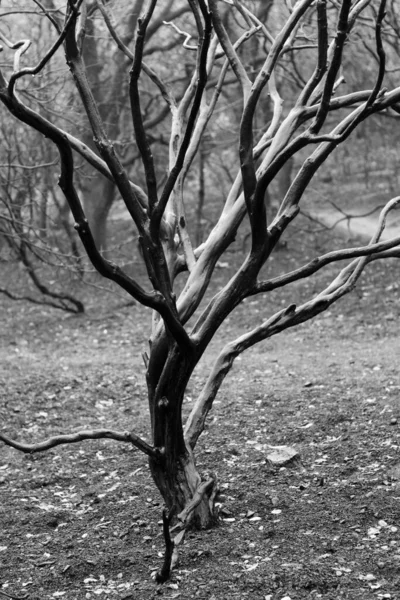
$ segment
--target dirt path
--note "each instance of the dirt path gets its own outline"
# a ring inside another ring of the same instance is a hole
[[[372,215],[357,217],[347,218],[339,211],[332,208],[328,208],[321,211],[310,210],[310,212],[313,218],[324,224],[327,228],[334,228],[338,231],[342,232],[348,238],[360,237],[364,240],[369,240],[376,231],[379,214],[379,210]],[[389,213],[386,227],[381,236],[381,241],[385,241],[395,237],[400,237],[400,217],[399,210]],[[366,212],[361,206],[352,208],[351,214],[362,215]]]

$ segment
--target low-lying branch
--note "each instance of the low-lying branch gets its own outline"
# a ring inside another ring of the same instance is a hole
[[[159,454],[156,449],[151,446],[134,433],[126,431],[117,431],[106,429],[100,429],[96,430],[85,430],[70,434],[63,434],[54,436],[41,442],[33,443],[23,443],[12,439],[0,432],[0,441],[22,452],[31,454],[48,450],[59,445],[77,443],[85,440],[98,439],[106,439],[115,440],[121,442],[130,443],[144,453],[153,458],[158,458]]]

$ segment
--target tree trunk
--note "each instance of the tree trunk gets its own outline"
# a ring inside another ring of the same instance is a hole
[[[84,208],[97,249],[104,254],[107,252],[107,219],[114,197],[114,184],[101,176],[96,175],[96,179],[91,180],[91,184],[84,192]]]
[[[189,504],[193,499],[202,481],[197,469],[194,459],[193,453],[187,450],[185,454],[179,456],[172,462],[165,460],[158,462],[150,459],[150,467],[153,478],[164,500],[168,510],[172,510],[175,516],[179,515]],[[204,494],[199,503],[193,510],[188,519],[188,524],[197,529],[206,529],[211,527],[216,521],[216,517],[215,510],[212,499],[210,499],[210,490]]]
[[[215,521],[214,505],[210,498],[214,496],[209,488],[200,498],[198,490],[203,481],[196,467],[193,451],[185,442],[182,423],[182,406],[187,383],[199,358],[195,352],[183,354],[174,343],[168,343],[168,336],[165,332],[153,341],[147,373],[149,400],[154,446],[160,450],[160,457],[156,460],[151,458],[149,462],[153,479],[165,502],[167,509],[177,516],[196,498],[200,500],[188,517],[187,523],[197,528],[209,528]]]

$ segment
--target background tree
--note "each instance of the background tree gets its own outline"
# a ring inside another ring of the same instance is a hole
[[[272,32],[249,7],[251,3],[189,0],[184,23],[174,24],[185,38],[178,52],[173,45],[173,59],[190,71],[190,80],[183,94],[163,65],[150,64],[144,60],[148,32],[163,12],[163,5],[154,0],[147,3],[131,45],[114,23],[108,3],[96,3],[126,66],[124,83],[129,91],[130,125],[123,123],[127,132],[132,126],[144,183],[130,179],[129,167],[108,131],[84,60],[87,7],[85,2],[72,0],[61,4],[65,13],[62,28],[51,11],[43,11],[59,32],[53,44],[34,67],[21,65],[29,56],[27,40],[17,40],[17,31],[2,39],[14,55],[13,70],[5,69],[0,77],[0,98],[5,108],[20,121],[42,134],[58,148],[61,169],[60,184],[75,220],[75,228],[95,269],[154,312],[148,352],[144,354],[149,407],[151,443],[139,437],[134,430],[123,432],[105,429],[64,434],[39,443],[22,443],[0,433],[3,442],[24,452],[39,452],[60,444],[95,438],[109,438],[132,444],[148,456],[152,477],[165,502],[164,521],[166,556],[160,579],[168,578],[173,547],[169,525],[174,520],[182,530],[178,542],[189,524],[208,528],[216,519],[214,504],[217,482],[212,474],[202,479],[196,467],[194,451],[217,392],[237,356],[255,344],[318,315],[354,288],[364,268],[372,261],[400,256],[400,237],[380,242],[388,212],[400,204],[400,196],[386,202],[369,245],[352,248],[339,248],[283,273],[271,275],[270,259],[283,234],[294,236],[291,225],[299,214],[301,202],[313,178],[326,160],[365,120],[376,114],[399,109],[400,87],[391,86],[386,73],[397,56],[385,50],[385,40],[392,30],[385,20],[386,1],[363,0],[334,2],[307,0],[272,7],[268,14],[275,26]],[[221,198],[219,219],[204,241],[195,248],[186,214],[190,190],[189,174],[208,128],[225,117],[218,109],[225,83],[233,73],[241,92],[241,115],[237,135],[236,158],[237,172],[225,198]],[[116,187],[137,230],[146,268],[144,281],[104,256],[96,243],[85,214],[75,176],[76,158],[86,161]],[[332,281],[315,295],[304,289],[305,298],[293,292],[293,303],[255,322],[254,328],[227,344],[217,357],[203,389],[184,424],[182,413],[184,394],[195,367],[223,323],[247,297],[270,292],[308,278],[321,269],[339,261],[345,262]],[[97,151],[23,102],[17,90],[23,77],[40,74],[62,47],[90,126]],[[375,62],[367,87],[346,90],[343,74],[352,53],[352,37],[365,20],[373,27]],[[161,186],[158,164],[165,164],[164,154],[147,133],[144,111],[148,79],[170,111],[170,130],[167,174]],[[242,226],[250,228],[250,249],[232,277],[226,279],[215,294],[208,294],[218,262],[232,245]],[[277,208],[266,209],[265,194],[289,161],[295,160],[296,169],[289,188],[276,198]],[[293,98],[292,87],[286,108],[276,79],[280,69],[292,70],[301,90]],[[263,40],[264,60],[247,72],[243,49],[255,36]],[[262,104],[268,91],[272,101],[272,117],[267,122]],[[299,76],[296,61],[290,57],[307,52],[304,70]],[[227,33],[226,17],[237,16],[237,28]],[[115,3],[114,10],[125,5]]]
[[[39,134],[27,132],[19,136],[18,145],[11,142],[4,145],[1,160],[8,192],[2,195],[1,226],[2,258],[12,270],[17,262],[23,265],[29,280],[23,277],[12,288],[2,287],[0,291],[12,298],[47,304],[68,310],[83,311],[83,302],[66,293],[66,287],[78,287],[81,281],[93,283],[93,272],[79,254],[67,204],[57,190],[56,154]],[[88,2],[86,7],[85,40],[83,55],[89,80],[109,136],[117,143],[122,157],[129,166],[129,172],[134,172],[139,160],[131,141],[132,131],[124,129],[128,107],[128,90],[120,76],[126,69],[126,62],[119,60],[120,54],[101,16],[102,3]],[[74,88],[61,54],[55,56],[51,64],[44,67],[39,77],[26,79],[20,92],[27,104],[48,119],[67,126],[96,152],[86,115],[74,98]],[[23,4],[13,1],[3,5],[2,14],[5,27],[17,27],[21,35],[28,37],[32,43],[30,53],[35,52],[35,60],[40,60],[42,51],[55,41],[62,25],[62,3],[50,0],[46,4],[47,14],[52,17],[52,22],[47,18],[42,5],[29,2]],[[107,220],[115,195],[115,185],[81,160],[76,166],[77,183],[96,244],[103,253],[107,248]],[[160,60],[166,43],[171,50],[179,44],[182,36],[177,34],[172,41],[159,34],[165,19],[175,18],[188,12],[188,7],[183,3],[179,6],[170,0],[164,7],[148,34],[154,39],[149,52]],[[140,0],[133,5],[121,1],[111,18],[122,25],[124,42],[132,41],[138,16],[144,1]],[[162,133],[157,128],[168,114],[168,107],[155,108],[150,89],[144,90],[146,123],[153,132],[153,141],[166,145]],[[18,187],[19,199],[14,208],[19,212],[19,220],[11,222],[9,216],[10,206],[13,202],[9,191]],[[3,126],[6,140],[13,127],[6,115]],[[48,266],[58,268],[57,286]],[[18,171],[16,152],[22,153]],[[120,242],[112,239],[113,246],[121,246]],[[35,165],[48,165],[44,168],[35,169]],[[128,9],[130,19],[123,21]],[[33,288],[34,293],[26,292],[26,287]],[[40,240],[40,253],[35,241]],[[14,177],[17,185],[10,184]],[[159,168],[165,171],[166,163]],[[23,182],[27,184],[29,189],[24,189]],[[27,231],[31,232],[29,236],[22,234]],[[106,56],[113,59],[107,63]]]

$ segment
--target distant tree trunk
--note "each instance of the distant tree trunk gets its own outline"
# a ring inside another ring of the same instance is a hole
[[[114,197],[115,185],[98,174],[95,179],[90,180],[90,184],[84,194],[84,207],[97,249],[105,255],[107,250],[107,219]]]
[[[39,205],[39,213],[38,218],[39,232],[41,239],[45,240],[47,237],[47,191],[48,189],[46,185],[43,191],[40,198]]]
[[[202,240],[202,221],[203,211],[205,196],[205,157],[204,146],[202,142],[199,152],[199,187],[197,204],[196,213],[196,231],[195,238],[197,246],[201,244]]]

